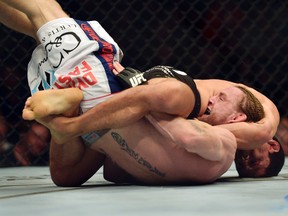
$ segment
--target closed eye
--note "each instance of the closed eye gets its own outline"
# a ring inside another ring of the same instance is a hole
[[[219,98],[221,101],[225,101],[226,98],[226,94],[221,92],[219,94]]]

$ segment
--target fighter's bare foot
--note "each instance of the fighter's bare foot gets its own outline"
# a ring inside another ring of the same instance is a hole
[[[61,115],[68,116],[76,111],[74,110],[79,108],[80,103],[83,98],[83,94],[82,91],[76,88],[69,88],[67,89],[51,90],[47,90],[36,92],[34,95],[27,99],[22,115],[23,119],[28,120],[35,120],[43,118],[50,115]]]

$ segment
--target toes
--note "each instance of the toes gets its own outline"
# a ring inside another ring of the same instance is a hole
[[[35,120],[35,117],[34,112],[28,109],[24,109],[22,113],[22,118],[25,120]]]
[[[32,106],[31,105],[31,97],[27,98],[27,99],[25,103],[25,108]]]

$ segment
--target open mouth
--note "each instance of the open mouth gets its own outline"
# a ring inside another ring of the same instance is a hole
[[[207,106],[206,112],[205,110],[204,114],[206,115],[210,115],[211,111]]]

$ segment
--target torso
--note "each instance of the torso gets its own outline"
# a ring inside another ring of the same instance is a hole
[[[136,179],[143,183],[153,184],[178,183],[184,182],[195,183],[205,183],[214,181],[222,175],[229,167],[230,163],[227,166],[227,162],[213,162],[204,159],[195,154],[187,152],[185,149],[181,148],[171,141],[159,134],[156,130],[145,118],[125,128],[110,131],[97,142],[97,145],[93,145],[92,148],[105,153],[108,157],[113,158],[114,162],[117,164]]]

